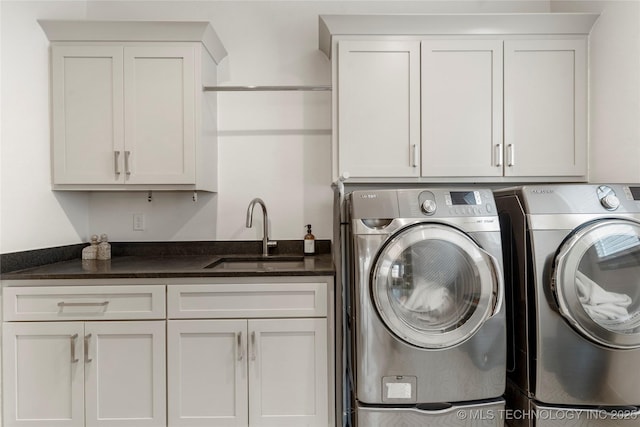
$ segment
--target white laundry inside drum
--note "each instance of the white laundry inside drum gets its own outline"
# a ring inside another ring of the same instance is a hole
[[[431,322],[438,321],[449,315],[451,311],[455,308],[455,303],[450,291],[445,287],[436,283],[423,280],[417,280],[410,296],[403,304],[405,308],[414,313],[421,320]]]
[[[630,314],[628,308],[633,302],[631,297],[625,294],[607,291],[580,271],[576,271],[576,289],[579,300],[587,314],[595,321],[602,325],[611,329],[618,325],[624,325],[623,329],[627,329],[632,318],[640,316],[640,313]]]
[[[467,253],[454,244],[441,239],[430,239],[419,243],[404,251],[400,258],[407,261],[391,268],[390,275],[389,299],[393,302],[391,306],[397,316],[411,328],[427,333],[439,334],[456,329],[472,315],[476,307],[480,283],[477,269]],[[395,280],[402,274],[402,280]]]

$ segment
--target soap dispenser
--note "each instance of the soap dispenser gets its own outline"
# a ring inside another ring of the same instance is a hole
[[[312,233],[311,227],[311,223],[306,225],[307,230],[307,234],[304,237],[304,255],[311,255],[315,254],[315,237]]]

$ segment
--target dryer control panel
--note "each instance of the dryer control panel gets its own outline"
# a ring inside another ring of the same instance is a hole
[[[426,190],[398,190],[398,197],[400,217],[409,218],[436,217],[464,217],[491,216],[496,215],[495,205],[492,193],[489,189],[474,190],[470,189],[444,189],[434,188]]]

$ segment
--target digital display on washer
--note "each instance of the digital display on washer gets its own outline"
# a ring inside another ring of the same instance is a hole
[[[631,193],[634,200],[640,200],[640,187],[629,187]]]
[[[476,196],[473,191],[463,191],[457,192],[453,191],[455,192],[450,192],[450,194],[452,205],[476,205],[480,204],[480,201],[476,199]]]

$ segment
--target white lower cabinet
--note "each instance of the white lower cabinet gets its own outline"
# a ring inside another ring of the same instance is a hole
[[[51,282],[42,281],[40,286],[3,287],[2,371],[3,375],[3,427],[166,427],[166,334],[165,285],[127,286],[103,286],[99,285],[51,286]]]
[[[333,383],[330,367],[327,310],[327,283],[257,283],[253,282],[168,286],[168,423],[170,427],[219,426],[324,427],[332,425],[333,414],[329,412],[330,387]]]
[[[2,427],[301,427],[333,427],[335,423],[335,376],[333,316],[333,277],[294,277],[249,278],[174,279],[169,285],[159,285],[146,279],[89,281],[78,286],[62,280],[4,281],[2,292]]]
[[[138,321],[110,322],[8,322],[4,324],[3,340],[4,406],[4,426],[63,427],[141,427],[162,426],[166,424],[165,417],[165,321]]]
[[[327,426],[327,386],[326,319],[243,319],[239,320],[169,320],[168,327],[169,426]]]

